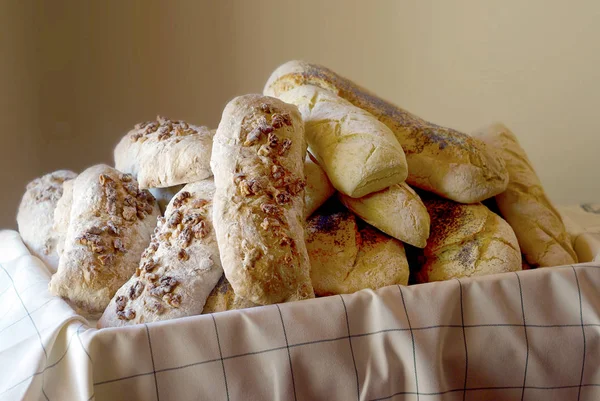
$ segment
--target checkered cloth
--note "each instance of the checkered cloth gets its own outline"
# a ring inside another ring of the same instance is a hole
[[[180,319],[125,328],[97,330],[60,299],[47,294],[49,274],[42,263],[28,252],[15,231],[0,231],[0,400],[204,400],[600,400],[600,264],[584,264],[406,287],[392,286],[374,292],[366,290],[353,294]]]

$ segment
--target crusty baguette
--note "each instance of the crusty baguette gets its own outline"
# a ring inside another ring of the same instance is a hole
[[[120,171],[131,174],[138,180],[140,188],[156,188],[169,187],[198,181],[210,177],[212,173],[209,166],[212,143],[214,132],[205,127],[194,126],[183,121],[172,121],[164,117],[159,116],[156,121],[150,121],[139,124],[125,135],[114,150],[115,166]]]
[[[222,275],[219,281],[207,298],[202,314],[206,314],[226,311],[228,310],[243,309],[257,306],[257,305],[238,296],[234,291],[224,275]]]
[[[169,203],[164,218],[160,218],[149,247],[145,250],[135,274],[116,293],[98,323],[98,327],[114,327],[172,319],[200,314],[210,293],[223,273],[220,263],[217,242],[211,222],[212,218],[212,202],[214,194],[214,184],[212,178],[186,185]]]
[[[308,219],[306,230],[306,242],[311,264],[311,278],[316,295],[323,296],[337,294],[351,293],[367,288],[376,289],[389,285],[399,284],[404,285],[408,284],[409,270],[404,248],[401,242],[384,234],[364,223],[357,220],[353,214],[346,210],[337,210],[324,207]]]
[[[421,248],[425,247],[429,236],[430,224],[430,218],[426,208],[418,195],[405,183],[401,183],[357,199],[339,194],[339,198],[344,205],[368,223],[389,235],[408,244]]]
[[[506,163],[510,177],[507,190],[496,196],[496,201],[502,215],[513,228],[518,239],[521,249],[529,264],[535,267],[547,267],[577,263],[577,257],[560,215],[550,202],[535,171],[524,150],[513,133],[504,124],[496,123],[481,129],[475,135],[499,153]]]
[[[335,189],[332,185],[323,169],[308,155],[307,156],[305,162],[304,168],[306,179],[305,198],[305,217],[309,217],[312,214],[335,193]]]
[[[256,304],[270,304],[314,297],[309,275],[310,267],[304,239],[303,225],[304,217],[304,163],[306,152],[303,123],[296,107],[276,99],[259,95],[244,95],[236,98],[229,102],[225,108],[214,139],[211,162],[211,168],[214,173],[216,190],[213,207],[213,218],[222,264],[227,278],[236,294]]]
[[[431,218],[431,234],[426,247],[422,250],[421,261],[422,265],[417,275],[417,281],[426,282],[446,280],[453,278],[477,276],[521,270],[522,266],[521,254],[517,240],[513,231],[508,223],[480,203],[466,205],[443,199],[431,197],[423,199]]]
[[[130,175],[121,173],[107,165],[97,165],[87,169],[74,179],[68,230],[66,234],[63,254],[60,259],[58,269],[49,283],[50,292],[67,300],[81,313],[94,316],[103,312],[116,291],[128,280],[135,271],[142,253],[148,244],[158,216],[158,206],[150,193],[144,190],[139,190],[137,183]]]
[[[304,121],[307,142],[311,152],[326,172],[333,186],[340,192],[350,197],[357,198],[405,181],[408,173],[405,155],[398,141],[388,127],[379,121],[374,116],[332,93],[314,85],[302,85],[280,94],[279,98],[298,107]]]
[[[59,261],[59,257],[56,250],[58,240],[58,236],[54,229],[53,215],[59,201],[63,194],[63,183],[76,177],[74,172],[66,170],[60,170],[45,175],[34,180],[28,184],[18,209],[17,218],[18,227],[22,240],[32,254],[42,260],[52,273],[56,271]]]
[[[334,93],[372,114],[391,129],[404,149],[408,165],[408,175],[407,182],[412,186],[423,189],[462,203],[471,203],[480,201],[493,196],[503,191],[508,183],[508,174],[502,160],[489,151],[484,143],[457,131],[430,123],[384,100],[324,67],[300,61],[291,61],[282,65],[273,72],[264,89],[264,95],[278,96],[300,85],[315,85]]]

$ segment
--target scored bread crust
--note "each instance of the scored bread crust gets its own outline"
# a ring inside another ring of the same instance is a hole
[[[169,187],[197,181],[207,178],[212,175],[209,164],[214,132],[203,126],[199,127],[187,123],[183,121],[172,121],[164,117],[158,116],[156,121],[150,121],[138,124],[124,136],[114,150],[115,168],[123,172],[132,174],[138,181],[140,188],[158,188]]]
[[[98,323],[98,327],[114,327],[172,319],[201,314],[207,298],[223,273],[220,262],[218,248],[212,224],[212,204],[214,193],[214,184],[212,178],[186,185],[169,203],[164,218],[160,218],[149,246],[144,252],[135,273],[116,293]]]
[[[270,304],[314,297],[309,275],[310,267],[304,241],[303,223],[304,219],[304,163],[306,152],[303,123],[296,107],[276,99],[259,95],[246,95],[232,99],[225,108],[213,144],[211,167],[214,173],[216,190],[213,208],[213,218],[222,263],[227,278],[236,294],[256,304]]]
[[[206,314],[226,311],[228,310],[243,309],[259,306],[251,302],[242,298],[236,294],[230,284],[227,280],[224,274],[223,274],[214,288],[211,292],[206,301],[202,314]]]
[[[437,198],[423,199],[431,218],[431,234],[427,243],[421,254],[422,269],[415,275],[420,283],[446,280],[454,278],[477,276],[499,273],[517,271],[522,269],[521,255],[517,239],[509,224],[482,204],[461,204],[448,200]]]
[[[139,190],[137,183],[130,174],[123,174],[107,165],[97,165],[87,169],[73,180],[72,203],[63,251],[56,274],[54,274],[49,284],[50,292],[67,300],[81,313],[94,316],[102,313],[116,291],[134,273],[141,255],[148,243],[158,215],[158,206],[150,193],[144,190]]]
[[[430,123],[378,97],[347,79],[322,66],[301,61],[290,61],[280,66],[273,72],[265,86],[263,94],[278,97],[283,93],[301,85],[315,85],[327,90],[345,99],[354,105],[370,113],[390,128],[404,149],[408,165],[408,175],[407,182],[411,185],[462,203],[474,203],[496,195],[506,188],[508,181],[508,175],[503,160],[492,153],[484,143],[458,131]]]
[[[418,195],[405,183],[401,183],[357,199],[351,198],[342,194],[338,194],[340,201],[349,209],[355,213],[368,223],[389,235],[408,244],[421,248],[426,246],[430,231],[430,218],[426,208]]]
[[[386,235],[362,222],[357,223],[355,216],[346,210],[340,211],[319,210],[307,220],[306,233],[306,242],[311,264],[311,278],[316,296],[324,296],[338,294],[349,294],[366,288],[375,289],[394,284],[407,285],[409,276],[408,264],[403,244],[399,241]]]
[[[297,106],[304,120],[307,142],[311,152],[326,172],[333,186],[340,192],[350,197],[357,198],[405,181],[408,173],[405,155],[400,144],[390,129],[371,114],[353,105],[335,94],[313,85],[301,85],[278,95],[279,99]]]
[[[18,209],[17,220],[19,232],[24,243],[32,254],[42,260],[52,273],[56,271],[59,261],[59,257],[56,251],[58,240],[58,236],[54,229],[53,215],[59,201],[63,194],[63,183],[74,178],[78,175],[70,170],[59,170],[35,179],[28,184]]]
[[[306,219],[311,215],[335,193],[335,189],[332,185],[323,169],[307,154],[304,167],[306,179],[305,196],[304,195],[305,203],[304,215]]]
[[[512,227],[518,239],[522,251],[529,264],[536,267],[548,267],[578,263],[577,255],[573,248],[568,234],[560,215],[549,200],[535,171],[524,150],[520,145],[515,135],[504,124],[496,123],[478,130],[475,135],[499,153],[506,163],[510,177],[507,190],[496,196],[496,201],[502,215]]]

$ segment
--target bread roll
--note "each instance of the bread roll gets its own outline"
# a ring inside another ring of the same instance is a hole
[[[282,65],[273,72],[264,89],[264,95],[278,96],[300,85],[315,85],[327,90],[347,100],[354,105],[372,114],[390,128],[404,149],[408,165],[408,174],[407,183],[414,187],[418,187],[456,201],[464,203],[474,203],[493,196],[503,191],[508,183],[508,174],[502,160],[488,150],[487,146],[480,141],[457,131],[430,123],[378,97],[348,80],[321,66],[300,61],[291,61]]]
[[[307,221],[306,234],[306,242],[311,264],[311,278],[316,295],[323,296],[335,294],[349,294],[366,288],[375,289],[396,284],[406,285],[408,283],[409,269],[404,248],[401,242],[384,234],[362,222],[357,223],[355,216],[346,210],[326,210],[320,209]]]
[[[226,311],[228,310],[243,309],[257,306],[257,305],[240,297],[234,292],[226,278],[223,274],[219,281],[208,297],[205,304],[202,314],[206,314]]]
[[[577,257],[560,215],[553,206],[543,190],[542,185],[525,152],[512,132],[502,124],[494,124],[477,131],[475,135],[497,151],[506,163],[510,177],[507,189],[496,197],[496,201],[502,215],[512,227],[518,239],[521,249],[529,264],[535,267],[547,267],[577,263]]]
[[[429,236],[430,224],[430,218],[426,208],[418,195],[405,183],[401,183],[358,199],[354,199],[339,193],[339,198],[344,205],[368,223],[389,235],[408,244],[421,248],[425,247]]]
[[[216,190],[213,209],[214,223],[222,263],[227,278],[236,294],[247,300],[257,304],[270,304],[314,297],[309,274],[310,267],[305,245],[303,228],[304,216],[304,163],[306,152],[303,123],[296,107],[276,99],[257,95],[245,95],[234,99],[226,106],[214,139],[211,166],[214,173]]]
[[[420,270],[417,274],[417,279],[420,283],[446,280],[454,278],[486,275],[521,270],[522,266],[521,255],[518,243],[514,233],[508,223],[481,204],[474,204],[466,205],[443,199],[423,199],[431,218],[431,234],[426,246],[423,250],[421,260],[422,265]]]
[[[144,251],[136,273],[116,293],[98,323],[98,327],[112,327],[172,319],[200,314],[210,293],[223,273],[220,263],[217,243],[212,224],[212,202],[214,194],[214,185],[212,178],[187,185],[170,201],[164,218],[159,218],[159,222],[149,247]]]
[[[63,193],[56,206],[54,213],[54,222],[53,227],[56,237],[56,253],[59,259],[62,256],[65,240],[69,225],[73,194],[73,179],[63,182]],[[58,259],[57,264],[58,266]]]
[[[164,214],[168,204],[175,195],[180,192],[184,185],[176,185],[176,186],[160,188],[148,188],[148,190],[155,198],[160,208],[161,214]]]
[[[122,172],[129,173],[138,179],[140,188],[156,188],[169,187],[198,181],[210,177],[212,173],[209,166],[213,132],[206,127],[198,127],[182,121],[172,121],[164,117],[159,116],[155,122],[146,122],[139,124],[122,138],[114,151],[115,167]]]
[[[70,211],[69,224],[65,239],[64,250],[59,262],[58,270],[49,283],[50,292],[67,300],[81,313],[95,316],[104,311],[114,294],[131,276],[135,271],[142,253],[148,244],[158,216],[158,206],[150,193],[144,190],[139,190],[137,183],[130,175],[121,173],[107,165],[96,165],[85,170],[73,181],[72,204]]]
[[[307,142],[311,152],[326,172],[332,184],[339,192],[354,198],[360,197],[404,181],[408,173],[405,155],[400,145],[389,128],[379,121],[374,116],[332,93],[312,85],[301,85],[279,95],[279,99],[297,106],[304,120]]]
[[[313,161],[308,154],[305,161],[304,169],[306,178],[305,198],[305,217],[309,217],[312,214],[335,193],[335,189],[331,184],[324,170],[314,161]]]
[[[74,172],[66,170],[60,170],[45,175],[30,182],[27,186],[18,209],[17,218],[18,227],[22,240],[32,254],[42,260],[52,274],[57,270],[59,259],[56,249],[58,237],[53,228],[53,214],[59,200],[63,193],[63,182],[77,177]]]

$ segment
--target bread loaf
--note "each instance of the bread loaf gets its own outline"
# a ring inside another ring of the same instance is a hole
[[[59,260],[56,249],[58,240],[57,235],[53,229],[53,215],[58,202],[63,193],[63,182],[77,177],[74,172],[66,170],[60,170],[45,175],[30,182],[27,186],[18,209],[17,218],[18,227],[22,240],[32,254],[42,260],[52,274],[56,271]]]
[[[225,108],[214,139],[211,162],[211,168],[214,173],[216,190],[213,209],[214,223],[222,264],[227,278],[236,294],[247,300],[257,304],[269,304],[314,297],[309,274],[310,267],[305,245],[303,228],[304,214],[304,163],[306,152],[303,123],[296,107],[273,98],[256,95],[244,95],[236,98],[229,102]]]
[[[130,175],[121,173],[107,165],[96,165],[82,172],[73,182],[72,202],[63,253],[60,259],[58,269],[49,284],[50,293],[68,300],[81,313],[91,315],[102,313],[115,293],[131,276],[135,271],[141,255],[148,244],[158,216],[158,208],[154,199],[149,192],[138,189],[137,183]]]
[[[393,185],[383,190],[356,199],[340,194],[339,198],[344,205],[367,222],[385,233],[408,244],[421,248],[425,247],[429,236],[430,224],[430,217],[421,199],[406,183]]]
[[[223,274],[219,281],[208,297],[205,304],[202,314],[206,314],[226,311],[228,310],[243,309],[257,306],[257,305],[240,297],[234,292],[226,278]]]
[[[362,222],[358,222],[354,215],[346,210],[326,210],[322,208],[309,218],[306,229],[306,242],[311,264],[311,278],[316,295],[323,296],[337,294],[353,293],[365,288],[376,289],[389,285],[399,284],[404,285],[408,284],[409,270],[404,248],[401,242],[384,234]]]
[[[144,252],[136,272],[116,293],[98,323],[98,327],[113,327],[178,318],[201,314],[207,298],[223,273],[220,263],[217,243],[212,224],[212,202],[214,194],[214,184],[212,178],[186,185],[169,203],[164,218],[160,218],[149,247]]]
[[[354,105],[372,114],[391,129],[404,149],[408,165],[408,184],[462,203],[474,203],[493,196],[503,191],[508,184],[508,174],[502,160],[491,152],[484,143],[457,131],[430,123],[378,97],[348,80],[321,66],[300,61],[291,61],[282,65],[273,72],[264,89],[264,95],[278,96],[301,85],[316,85],[347,100]]]
[[[340,192],[351,197],[357,198],[404,181],[408,173],[405,155],[400,145],[389,128],[379,121],[374,116],[332,93],[313,85],[302,85],[281,93],[277,96],[284,101],[297,106],[304,119],[307,142],[311,152],[326,172],[333,186]]]
[[[132,130],[124,136],[115,149],[114,154],[116,169],[132,175],[137,178],[140,188],[156,188],[169,187],[194,182],[210,177],[212,174],[209,166],[213,132],[206,127],[198,127],[182,121],[172,121],[164,117],[159,116],[156,121],[150,121],[139,124]]]
[[[423,199],[431,218],[431,234],[420,258],[422,266],[417,275],[417,280],[422,283],[426,282],[446,280],[453,278],[477,276],[521,270],[522,266],[520,250],[515,234],[507,222],[481,204],[474,204],[466,205],[439,198]]]
[[[324,170],[308,155],[307,156],[305,162],[304,168],[306,179],[305,198],[305,217],[309,217],[316,210],[335,193],[335,190],[331,184]]]

